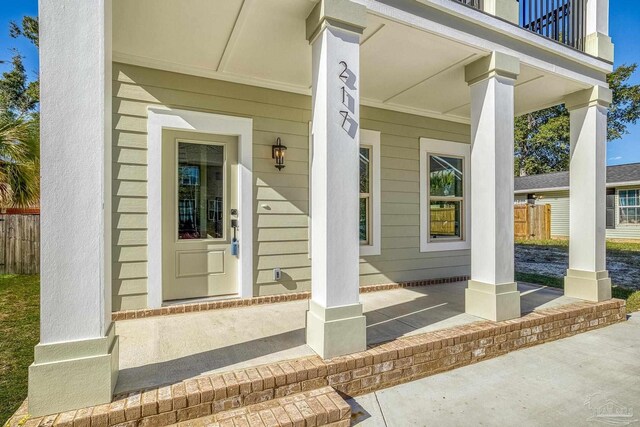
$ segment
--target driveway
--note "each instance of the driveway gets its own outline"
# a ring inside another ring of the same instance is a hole
[[[527,244],[515,244],[515,271],[522,273],[531,273],[560,278],[564,276],[568,267],[568,247]],[[607,267],[614,285],[640,290],[640,251],[607,250]]]
[[[494,426],[573,426],[640,425],[640,313],[634,313],[629,321],[542,345],[510,353],[500,357],[437,375],[358,397],[350,401],[356,426],[456,426],[471,425]]]

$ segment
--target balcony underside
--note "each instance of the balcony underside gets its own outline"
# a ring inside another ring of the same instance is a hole
[[[445,10],[435,9],[433,22],[425,18],[433,12],[418,4],[424,16],[413,15],[416,21],[411,25],[404,21],[404,11],[386,8],[382,3],[375,2],[379,10],[372,10],[368,17],[368,25],[361,42],[361,103],[366,105],[468,123],[470,112],[469,90],[464,78],[464,66],[502,46],[504,51],[520,57],[522,65],[515,92],[515,110],[518,115],[561,103],[566,95],[591,86],[604,79],[605,70],[593,65],[593,59],[572,50],[570,54],[584,56],[586,63],[580,64],[567,58],[562,49],[566,48],[542,43],[539,36],[513,26],[513,31],[520,30],[532,40],[515,40],[497,30],[475,24],[465,16],[456,16]],[[230,0],[223,2],[189,0],[186,8],[184,2],[141,0],[134,2],[115,0],[113,22],[113,60],[117,61],[300,93],[309,94],[311,83],[311,49],[305,37],[305,19],[316,2],[305,0]],[[507,24],[455,2],[447,2],[478,19],[492,20],[501,25]],[[439,16],[451,17],[451,27],[445,27],[437,22]]]

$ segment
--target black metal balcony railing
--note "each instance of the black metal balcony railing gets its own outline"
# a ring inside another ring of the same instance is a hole
[[[521,27],[579,50],[584,50],[585,24],[585,6],[586,0],[518,0],[520,11],[519,23]],[[483,9],[482,0],[453,0],[459,3],[481,10]]]
[[[586,0],[520,0],[521,26],[529,30],[567,45],[579,50],[584,50],[585,24],[585,4]]]
[[[482,10],[482,0],[453,0],[458,2],[474,8]]]

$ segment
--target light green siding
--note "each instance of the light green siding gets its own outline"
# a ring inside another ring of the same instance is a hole
[[[310,260],[308,254],[308,156],[308,125],[311,118],[311,97],[121,64],[114,64],[113,111],[113,160],[114,174],[113,227],[113,310],[121,310],[146,307],[147,285],[147,234],[158,231],[158,226],[147,222],[147,106],[164,106],[252,118],[254,127],[253,169],[255,202],[254,209],[254,296],[310,290]],[[380,283],[445,277],[468,274],[470,262],[469,251],[424,254],[419,252],[419,137],[428,137],[463,142],[469,142],[469,126],[377,109],[362,107],[361,128],[381,131],[382,255],[367,257],[361,261],[361,284]],[[285,168],[279,173],[273,166],[270,147],[278,136],[288,148]],[[283,279],[277,282],[272,280],[272,270],[281,266]]]

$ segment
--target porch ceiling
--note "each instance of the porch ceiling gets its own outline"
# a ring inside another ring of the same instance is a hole
[[[311,82],[311,49],[305,38],[305,19],[315,4],[314,0],[190,0],[178,2],[171,0],[113,0],[113,42],[114,60],[190,74],[309,94]],[[489,52],[375,15],[369,15],[368,26],[362,38],[361,57],[361,99],[363,104],[468,123],[470,113],[469,91],[464,79],[464,66]],[[521,114],[560,103],[566,94],[586,88],[586,84],[523,64],[516,88],[516,113]]]

